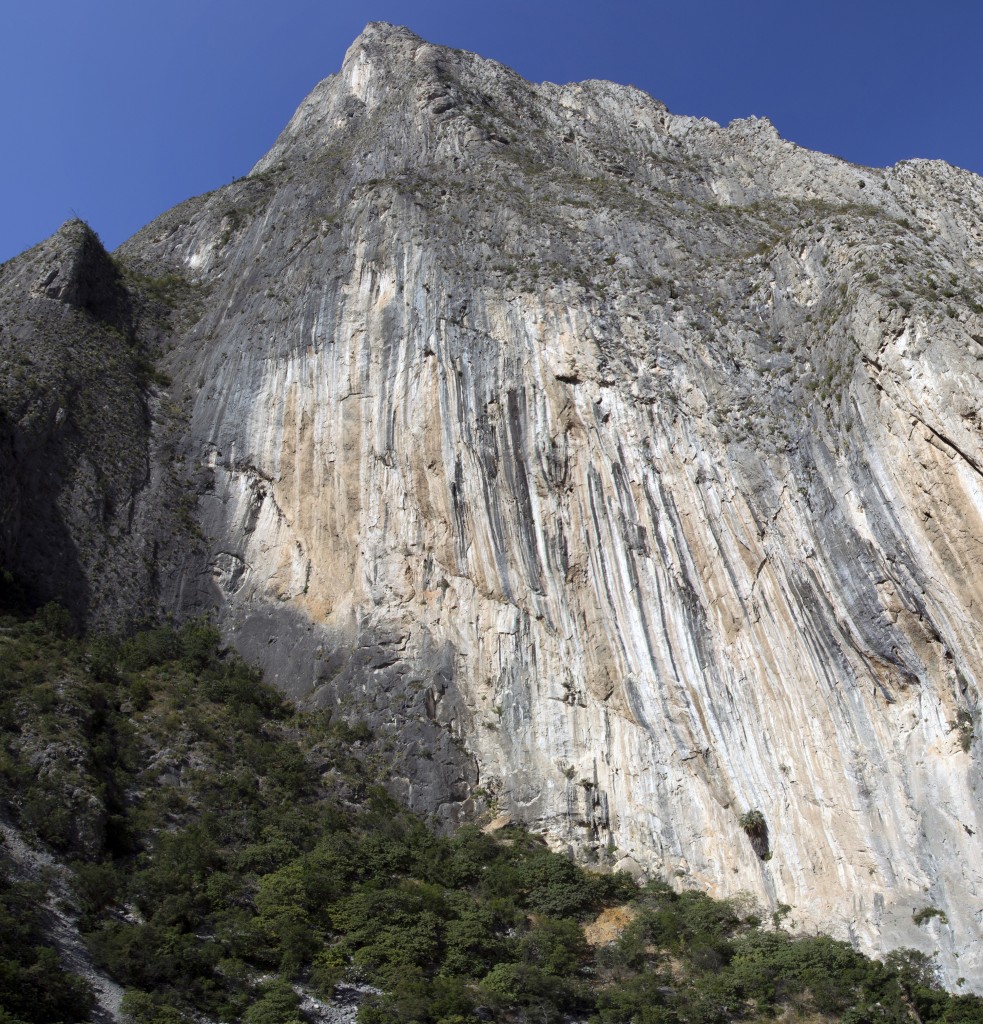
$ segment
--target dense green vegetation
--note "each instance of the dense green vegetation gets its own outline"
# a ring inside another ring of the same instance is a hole
[[[46,1024],[57,1021],[70,1024],[87,1019],[93,1002],[91,990],[83,980],[65,970],[44,936],[42,905],[44,890],[43,885],[12,881],[6,871],[0,868],[0,1023],[7,1024],[22,1021],[26,1024]]]
[[[0,809],[4,818],[70,864],[82,929],[96,962],[128,989],[124,1009],[135,1024],[171,1024],[198,1019],[274,1024],[304,1020],[295,986],[326,997],[340,981],[367,983],[379,989],[359,1010],[363,1024],[468,1024],[482,1020],[553,1022],[570,1016],[603,1024],[694,1024],[775,1018],[848,1022],[983,1022],[983,1000],[950,996],[935,985],[930,959],[908,950],[874,962],[831,938],[797,938],[763,925],[748,909],[655,882],[639,889],[627,876],[586,873],[519,828],[488,835],[473,824],[444,837],[395,804],[382,789],[371,736],[365,726],[291,708],[240,660],[219,651],[215,632],[205,625],[150,629],[126,640],[72,637],[68,618],[50,605],[32,619],[0,619]],[[42,936],[43,885],[16,884],[0,875],[0,1024],[86,1020],[92,1003],[87,985],[64,970]],[[622,924],[617,940],[591,947],[583,926],[606,910]]]

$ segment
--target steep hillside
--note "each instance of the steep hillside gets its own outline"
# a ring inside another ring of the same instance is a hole
[[[49,605],[31,622],[0,615],[0,833],[0,1018],[7,1024],[128,1020],[131,1024],[242,1021],[246,1024],[303,1024],[344,1020],[332,996],[357,997],[361,1024],[476,1024],[480,1021],[561,1023],[572,1015],[599,1024],[771,1021],[777,1013],[817,1022],[948,1024],[983,1021],[983,998],[942,992],[931,959],[908,949],[875,961],[828,937],[792,938],[745,901],[717,902],[698,892],[678,894],[661,881],[638,887],[628,875],[586,873],[521,829],[465,826],[452,837],[438,835],[392,801],[378,784],[397,738],[319,711],[299,714],[234,656],[215,648],[215,631],[198,624],[140,632],[124,642],[67,636],[65,612]]]
[[[179,281],[202,301],[165,324],[158,338],[179,430],[167,465],[198,502],[186,510],[201,534],[150,588],[158,602],[185,615],[213,608],[226,636],[292,697],[398,728],[404,757],[391,784],[415,808],[455,820],[491,803],[593,862],[654,871],[723,896],[746,890],[807,928],[821,924],[869,949],[941,947],[945,977],[983,988],[979,701],[983,662],[983,453],[980,405],[983,346],[983,181],[943,164],[913,160],[885,170],[858,167],[784,143],[766,120],[719,125],[673,114],[643,92],[605,82],[532,85],[493,61],[429,45],[406,30],[374,23],[353,44],[340,71],[317,86],[249,177],[171,210],[114,254],[127,282]]]

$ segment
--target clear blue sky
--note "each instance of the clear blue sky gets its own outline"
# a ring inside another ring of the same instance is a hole
[[[529,79],[561,82],[598,77],[637,85],[664,101],[672,111],[726,121],[751,114],[769,116],[785,138],[865,164],[884,165],[908,157],[936,157],[983,174],[983,4],[978,0],[591,0],[493,0],[381,0],[362,3],[337,0],[60,0],[6,1],[0,19],[0,140],[0,261],[41,240],[75,213],[89,221],[111,248],[172,204],[243,175],[272,142],[302,98],[319,79],[337,69],[348,45],[370,19],[404,24],[430,41],[473,50],[509,65]]]

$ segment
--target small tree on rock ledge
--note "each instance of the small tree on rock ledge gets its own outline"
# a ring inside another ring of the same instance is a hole
[[[763,860],[771,859],[768,827],[763,813],[757,809],[753,809],[742,814],[739,820],[740,826],[750,839],[752,847],[759,858]]]

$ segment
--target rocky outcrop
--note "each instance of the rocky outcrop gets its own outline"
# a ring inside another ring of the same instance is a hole
[[[429,45],[404,29],[372,24],[350,49],[341,71],[317,86],[249,177],[164,214],[116,254],[128,273],[159,281],[175,274],[208,292],[198,318],[171,323],[165,365],[189,419],[175,457],[201,494],[194,511],[209,549],[204,574],[188,567],[162,583],[161,599],[188,612],[213,604],[229,637],[298,699],[322,701],[392,732],[393,778],[413,806],[452,818],[489,804],[544,831],[585,860],[653,871],[720,895],[746,891],[806,928],[822,927],[871,949],[938,948],[947,980],[983,988],[979,701],[983,664],[983,452],[980,405],[983,346],[983,181],[943,164],[913,160],[885,170],[859,167],[785,143],[766,120],[719,124],[675,115],[639,90],[601,82],[532,85],[495,62]],[[916,925],[925,906],[945,912]]]
[[[178,311],[184,309],[183,289],[170,280],[125,278],[89,227],[75,219],[44,243],[0,267],[0,565],[17,591],[30,602],[62,601],[80,625],[120,629],[158,611],[159,576],[182,562],[191,545],[194,528],[170,443],[181,414],[176,406],[160,399],[163,379],[151,363]]]

